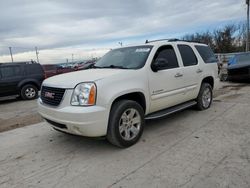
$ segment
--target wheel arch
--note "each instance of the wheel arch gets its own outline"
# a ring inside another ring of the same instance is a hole
[[[124,94],[121,95],[116,97],[113,101],[111,105],[111,109],[112,107],[117,101],[124,100],[131,100],[137,102],[139,104],[140,104],[144,111],[144,113],[146,113],[147,107],[145,95],[141,92],[137,91],[139,92],[132,92]]]
[[[203,79],[201,83],[202,86],[202,83],[207,83],[211,85],[212,89],[214,88],[214,78],[212,76],[208,76],[204,78]]]

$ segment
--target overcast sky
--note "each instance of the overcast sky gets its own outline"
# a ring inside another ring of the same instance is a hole
[[[71,0],[1,0],[0,13],[0,62],[10,61],[8,47],[11,46],[14,54],[14,60],[18,61],[25,60],[35,59],[35,54],[33,50],[36,45],[39,49],[39,56],[42,63],[50,63],[64,60],[67,58],[71,59],[71,54],[74,53],[74,59],[87,58],[101,54],[107,51],[107,49],[118,46],[118,42],[121,41],[125,44],[143,42],[147,39],[168,38],[179,37],[185,34],[215,28],[227,23],[240,21],[244,21],[246,12],[245,0],[181,0],[183,1],[170,0]],[[93,48],[99,50],[92,50]]]

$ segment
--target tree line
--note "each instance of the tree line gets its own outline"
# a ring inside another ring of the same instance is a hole
[[[241,22],[239,23],[231,23],[224,26],[218,29],[215,29],[211,31],[210,30],[203,32],[199,32],[191,34],[184,35],[181,40],[184,40],[203,43],[207,44],[212,48],[215,53],[225,53],[240,52],[245,51],[246,41],[246,24],[245,24]]]

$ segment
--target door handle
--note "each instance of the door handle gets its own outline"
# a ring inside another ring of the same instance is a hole
[[[177,78],[178,77],[182,77],[184,75],[180,73],[178,73],[174,76]]]
[[[197,69],[196,73],[202,73],[203,71],[204,70],[198,69]]]

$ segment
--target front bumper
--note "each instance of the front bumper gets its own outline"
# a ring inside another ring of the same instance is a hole
[[[38,103],[38,110],[41,116],[49,121],[51,126],[61,131],[77,135],[85,136],[90,137],[96,137],[105,136],[107,132],[109,112],[106,108],[98,106],[81,107],[68,105],[67,106],[63,105],[59,107],[55,108],[42,103],[42,102],[39,98]],[[56,126],[60,124],[62,126]]]

